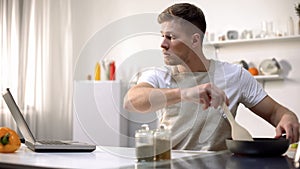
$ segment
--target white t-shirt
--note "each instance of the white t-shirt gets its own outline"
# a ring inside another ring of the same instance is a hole
[[[210,67],[208,72],[192,72],[178,73],[176,67],[172,67],[168,66],[156,68],[149,68],[142,72],[137,83],[146,82],[150,84],[155,88],[185,88],[206,83],[212,83],[224,91],[230,102],[229,108],[235,117],[238,105],[241,103],[250,108],[254,106],[267,96],[261,85],[256,81],[250,73],[239,65],[231,64],[214,60],[211,60]],[[231,129],[227,120],[223,118],[220,112],[213,107],[203,111],[200,104],[188,102],[180,102],[157,111],[160,122],[169,126],[172,133],[172,144],[174,149],[207,150],[221,150],[226,149],[225,140],[231,137]]]

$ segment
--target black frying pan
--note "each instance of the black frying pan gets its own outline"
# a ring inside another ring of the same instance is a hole
[[[289,140],[283,137],[281,137],[277,139],[273,138],[254,138],[253,137],[254,141],[241,141],[237,140],[227,139],[226,142],[227,147],[232,153],[241,155],[260,156],[279,156],[285,153],[288,149],[290,144]]]

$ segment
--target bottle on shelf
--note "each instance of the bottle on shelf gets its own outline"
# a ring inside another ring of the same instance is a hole
[[[98,81],[101,80],[101,67],[99,62],[97,62],[95,68],[94,76],[94,80]]]
[[[109,72],[109,80],[115,80],[115,63],[113,60],[111,63],[110,61],[109,69],[110,67]]]
[[[294,31],[294,22],[292,17],[289,17],[288,23],[287,26],[288,36],[293,36],[295,32]]]

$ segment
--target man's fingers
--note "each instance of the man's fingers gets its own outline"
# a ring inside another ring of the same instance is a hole
[[[295,126],[294,126],[292,130],[293,134],[293,143],[296,142],[300,141],[299,140],[299,125]]]
[[[279,126],[278,128],[277,126],[275,130],[276,134],[275,138],[278,138],[282,136],[283,132],[282,128]]]
[[[202,94],[204,95],[200,96],[200,104],[202,104],[202,108],[205,110],[206,109],[210,106],[210,99],[208,95],[206,94]]]
[[[229,103],[229,101],[224,91],[223,91],[215,86],[212,85],[212,87],[210,91],[211,97],[211,102],[210,102],[212,107],[217,108],[223,104],[225,102],[227,106]]]
[[[279,138],[280,137],[284,134],[286,134],[286,139],[290,139],[291,143],[298,142],[299,140],[299,127],[295,126],[294,127],[292,126],[287,126],[284,128],[281,126],[277,126],[275,132],[276,130],[276,134],[275,138]]]

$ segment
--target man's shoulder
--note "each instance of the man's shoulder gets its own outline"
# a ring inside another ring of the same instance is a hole
[[[170,69],[167,67],[163,66],[161,67],[149,67],[145,68],[141,71],[138,79],[138,83],[143,82],[149,83],[150,84],[154,87],[161,88],[161,87],[165,88],[167,84],[168,85],[169,85],[171,77]]]
[[[150,74],[154,75],[169,74],[171,72],[171,68],[168,66],[156,66],[154,67],[146,67],[140,70],[139,72],[142,74],[146,74],[150,75]]]
[[[233,63],[225,62],[227,61],[212,60],[213,66],[213,70],[210,70],[210,72],[219,73],[223,73],[225,75],[235,75],[233,76],[239,75],[241,74],[244,68],[241,65]]]
[[[170,67],[166,66],[161,66],[157,67],[148,67],[144,68],[139,71],[138,75],[140,78],[146,80],[144,79],[150,80],[148,79],[156,80],[160,79],[164,81],[170,79],[171,75],[171,71]]]
[[[240,70],[242,67],[241,65],[233,63],[230,63],[226,61],[212,60],[214,63],[216,68],[225,68],[236,69]]]
[[[210,72],[216,75],[216,74],[219,75],[215,77],[222,77],[226,79],[230,79],[230,81],[239,81],[242,79],[240,78],[245,78],[245,74],[246,76],[248,71],[240,65],[239,64],[231,63],[223,61],[213,61],[215,62],[214,64],[215,70],[213,70]]]

